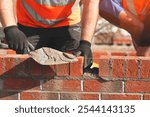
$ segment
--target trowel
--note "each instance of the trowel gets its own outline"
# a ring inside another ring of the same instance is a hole
[[[29,52],[29,54],[31,57],[33,59],[38,63],[42,65],[54,65],[61,64],[70,63],[78,61],[78,59],[72,54],[71,54],[64,52],[58,51],[58,50],[47,47],[42,47],[42,48]]]

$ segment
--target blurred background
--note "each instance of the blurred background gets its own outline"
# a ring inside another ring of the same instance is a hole
[[[124,30],[117,27],[111,24],[107,21],[104,19],[100,17],[97,23],[97,25],[95,33],[92,44],[93,46],[93,50],[103,50],[108,51],[106,50],[113,51],[135,51],[133,46],[130,34]]]

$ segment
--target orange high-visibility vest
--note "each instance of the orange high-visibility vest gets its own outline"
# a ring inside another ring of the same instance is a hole
[[[17,0],[17,15],[18,23],[19,23],[25,26],[36,27],[51,28],[56,27],[67,26],[75,24],[80,22],[80,14],[79,1],[81,0]]]
[[[128,10],[132,13],[138,17],[139,17],[140,20],[143,21],[145,17],[145,16],[150,15],[150,0],[122,0],[123,6],[126,10]]]

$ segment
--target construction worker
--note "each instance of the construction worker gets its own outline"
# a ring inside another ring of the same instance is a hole
[[[133,39],[134,46],[137,51],[137,55],[148,56],[150,56],[150,0],[100,0],[100,15],[110,22],[124,29],[130,33]]]
[[[0,0],[0,16],[1,22],[4,28],[5,37],[10,49],[16,50],[17,54],[23,54],[28,53],[29,48],[31,50],[37,49],[43,47],[50,47],[62,51],[75,50],[75,55],[80,56],[78,55],[83,55],[85,59],[84,64],[84,68],[91,66],[92,62],[91,44],[91,40],[94,32],[98,14],[99,0],[82,0],[83,8],[81,26],[82,24],[81,35],[80,30],[79,24],[80,20],[80,15],[79,0]],[[33,44],[34,48],[30,45]],[[13,12],[15,8],[16,12]],[[91,15],[93,16],[91,19]]]

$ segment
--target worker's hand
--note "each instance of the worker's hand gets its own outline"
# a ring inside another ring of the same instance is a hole
[[[63,46],[61,47],[61,51],[69,51],[77,49],[79,45],[80,41],[75,40],[71,39],[73,40],[69,39],[71,40],[67,40]]]
[[[16,27],[18,26],[10,26],[5,28],[4,29],[5,37],[10,49],[12,49],[16,51],[18,55],[19,54],[24,54],[28,53],[29,47],[29,43],[28,43],[26,35],[21,31]]]
[[[84,69],[90,68],[92,64],[92,54],[91,47],[91,43],[90,43],[87,41],[82,40],[81,39],[80,44],[78,48],[74,53],[75,56],[81,56],[79,55],[84,56]]]

